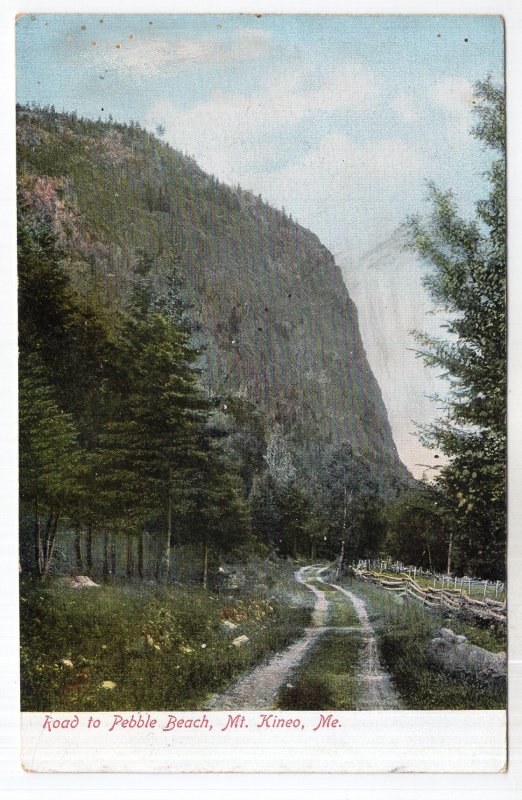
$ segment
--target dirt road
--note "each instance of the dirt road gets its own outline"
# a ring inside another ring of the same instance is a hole
[[[356,612],[362,627],[366,634],[363,639],[363,646],[358,666],[357,676],[359,684],[359,696],[357,710],[383,710],[400,709],[402,705],[400,699],[393,686],[390,676],[381,666],[375,634],[369,618],[365,602],[351,592],[336,584],[330,583],[328,584],[346,597],[352,604]],[[322,577],[316,579],[322,582]]]
[[[242,677],[222,693],[211,698],[205,706],[206,710],[263,710],[276,708],[277,694],[295,672],[306,653],[311,649],[321,635],[327,631],[336,631],[348,634],[355,632],[353,628],[334,627],[326,625],[329,603],[326,593],[320,590],[315,581],[326,583],[321,576],[330,566],[313,566],[302,567],[295,575],[295,579],[314,593],[315,601],[311,627],[305,629],[303,636],[287,648]],[[364,633],[362,655],[358,664],[359,696],[358,708],[362,710],[401,708],[400,701],[392,685],[390,677],[381,667],[375,638],[364,601],[338,585],[325,583],[344,596],[354,607]]]

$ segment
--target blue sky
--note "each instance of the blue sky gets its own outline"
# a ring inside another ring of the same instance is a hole
[[[255,191],[314,231],[333,252],[359,310],[361,329],[369,360],[381,386],[400,455],[417,476],[435,455],[422,449],[415,436],[415,423],[427,424],[437,414],[429,393],[444,390],[444,383],[414,356],[411,328],[438,331],[442,317],[430,313],[431,305],[421,284],[423,269],[413,255],[404,253],[396,228],[408,214],[425,210],[426,179],[454,190],[465,215],[472,213],[474,202],[486,191],[482,177],[491,157],[469,134],[473,121],[472,84],[490,73],[497,82],[503,80],[503,29],[500,18],[491,16],[415,16],[89,15],[26,15],[17,22],[17,101],[46,104],[94,118],[133,119],[154,130],[160,122],[165,128],[165,139],[177,148],[194,156],[202,167],[227,182]]]

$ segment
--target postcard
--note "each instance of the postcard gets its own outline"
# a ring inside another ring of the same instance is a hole
[[[58,14],[21,14],[16,23],[19,367],[19,505],[22,764],[34,772],[500,772],[506,768],[507,641],[506,496],[506,241],[504,22],[494,15]]]

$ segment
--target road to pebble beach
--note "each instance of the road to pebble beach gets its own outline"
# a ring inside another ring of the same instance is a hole
[[[222,693],[212,697],[205,706],[205,710],[258,710],[275,709],[278,692],[294,672],[305,655],[315,644],[323,633],[328,631],[353,632],[354,628],[340,628],[325,625],[329,606],[328,596],[309,580],[324,582],[321,576],[330,566],[305,566],[295,573],[295,579],[309,589],[315,596],[315,604],[310,627],[306,628],[302,637],[285,649],[258,666],[238,680]],[[363,634],[363,651],[358,665],[359,695],[358,710],[380,709],[396,709],[401,707],[400,701],[392,685],[390,677],[380,665],[375,637],[364,601],[338,585],[326,584],[340,593],[352,604],[358,616]]]

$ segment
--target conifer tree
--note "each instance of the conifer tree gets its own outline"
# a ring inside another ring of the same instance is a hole
[[[503,577],[505,570],[506,389],[506,208],[505,185],[505,115],[503,90],[488,80],[476,85],[478,123],[472,133],[496,154],[487,176],[490,188],[488,196],[477,204],[474,219],[466,220],[460,216],[452,192],[443,192],[432,186],[430,190],[432,213],[428,220],[410,219],[407,229],[411,245],[428,266],[425,283],[437,307],[447,314],[447,339],[419,334],[420,354],[427,365],[443,371],[451,384],[447,397],[437,399],[445,405],[445,414],[424,433],[424,441],[429,445],[438,447],[449,457],[449,464],[441,470],[440,483],[453,505],[457,537],[468,558],[466,568],[491,577]]]

